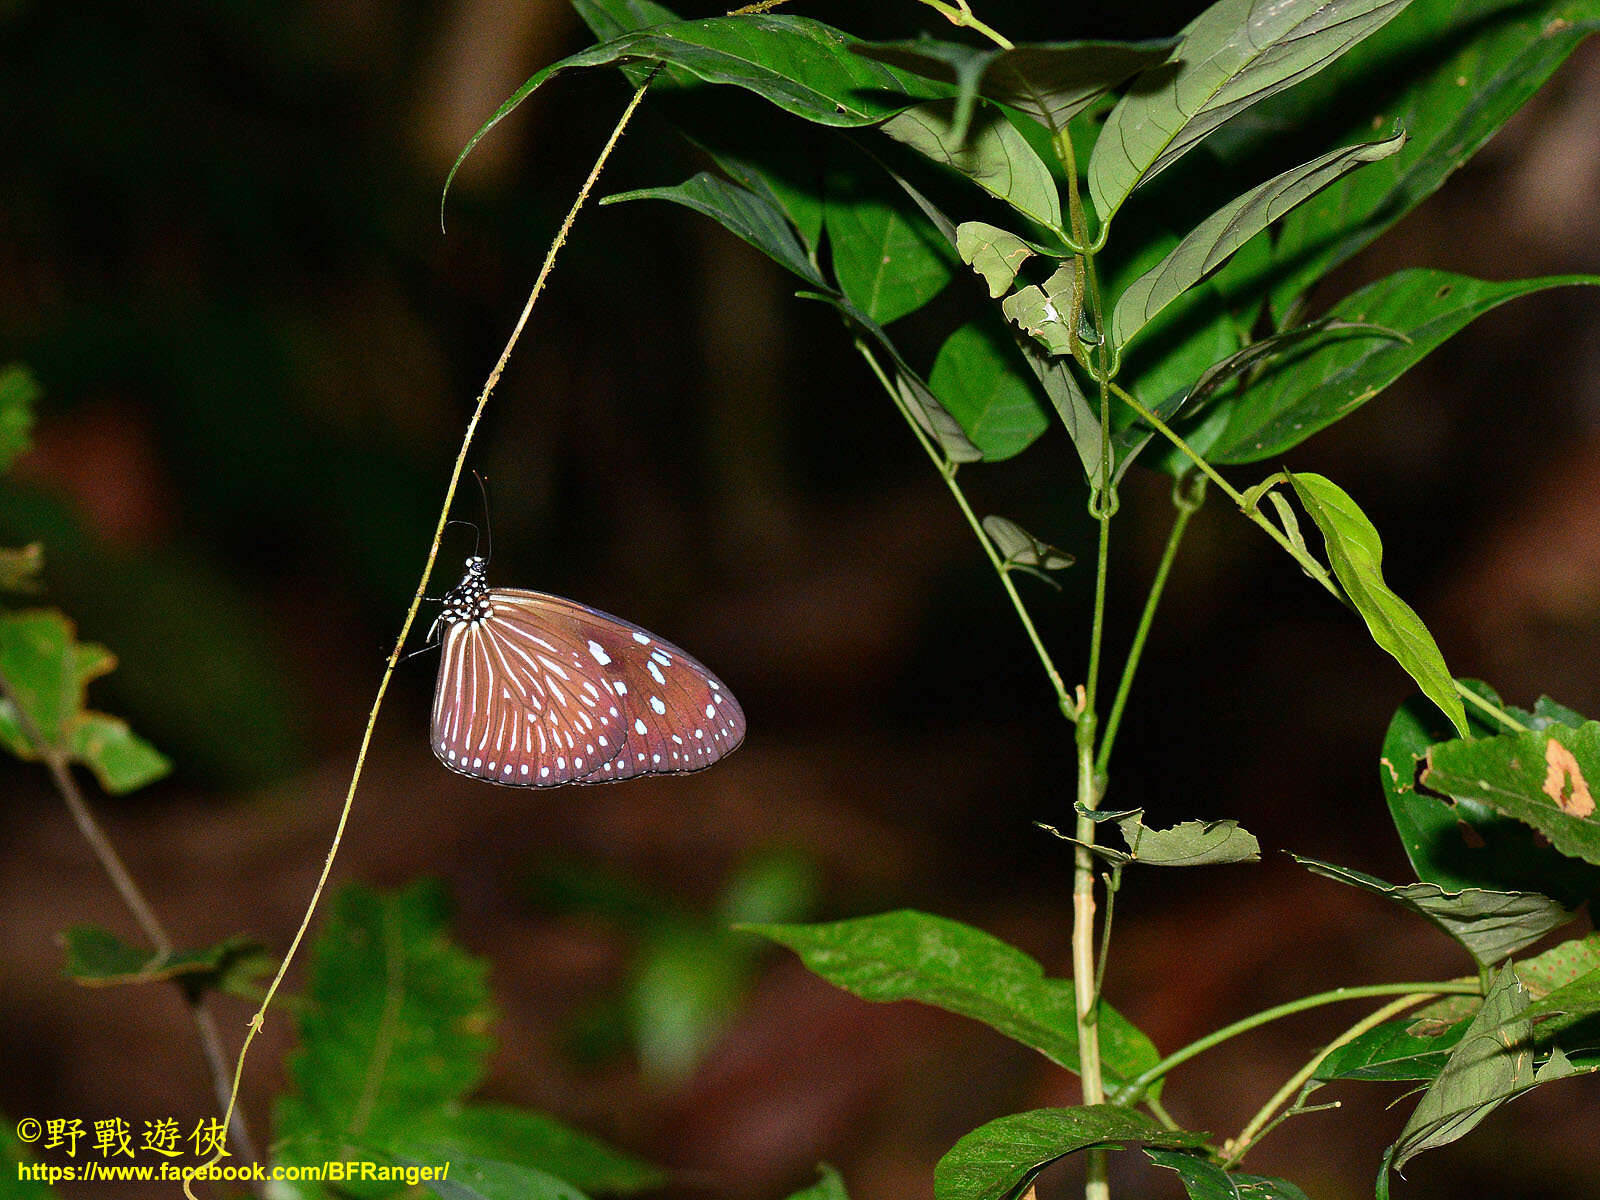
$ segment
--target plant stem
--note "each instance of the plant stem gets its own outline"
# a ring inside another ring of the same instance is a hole
[[[970,9],[968,0],[920,0],[926,5],[944,16],[955,26],[969,28],[988,38],[998,46],[1007,50],[1014,48],[1013,43],[975,16]]]
[[[1098,997],[1095,934],[1095,860],[1092,848],[1098,835],[1095,823],[1087,816],[1099,806],[1104,790],[1104,778],[1096,763],[1098,677],[1103,644],[1111,519],[1116,507],[1112,473],[1109,420],[1111,367],[1108,361],[1103,307],[1079,189],[1075,153],[1070,137],[1063,128],[1052,140],[1067,181],[1069,222],[1073,241],[1084,249],[1080,257],[1087,310],[1096,334],[1095,348],[1099,369],[1093,372],[1099,385],[1101,434],[1099,479],[1091,482],[1091,510],[1098,523],[1096,574],[1087,674],[1080,700],[1075,740],[1078,770],[1073,887],[1072,964],[1083,1103],[1104,1103],[1105,1090],[1098,1032]],[[1110,1200],[1106,1153],[1103,1149],[1089,1151],[1086,1158],[1085,1200]]]
[[[1183,493],[1184,484],[1181,480],[1174,484],[1173,501],[1177,511],[1154,579],[1151,585],[1106,724],[1096,761],[1096,770],[1105,773],[1135,675],[1176,554],[1190,519],[1203,501],[1205,476],[1198,476],[1199,487],[1191,500]]]
[[[1287,1100],[1308,1082],[1326,1058],[1339,1048],[1398,1014],[1431,998],[1433,994],[1423,992],[1406,995],[1364,1017],[1322,1048],[1307,1064],[1288,1079],[1285,1083],[1227,1146],[1224,1167],[1231,1170],[1238,1165],[1247,1151],[1278,1123],[1272,1117]],[[1282,1115],[1280,1120],[1292,1114],[1292,1109]]]
[[[407,610],[392,651],[388,656],[358,749],[350,782],[337,820],[332,842],[301,922],[249,1026],[237,1060],[225,1108],[228,1118],[235,1110],[246,1057],[256,1034],[263,1028],[265,1016],[297,950],[305,936],[326,885],[346,829],[379,712],[428,585],[469,450],[494,389],[516,347],[559,254],[578,215],[660,67],[655,68],[637,88],[614,127],[552,241],[539,272],[505,346],[481,390],[463,436],[445,492],[445,496],[417,589]],[[207,1166],[218,1162],[227,1149],[220,1147]],[[186,1179],[183,1191],[192,1198],[193,1194]]]
[[[1058,707],[1070,719],[1076,719],[1075,703],[1040,636],[1028,610],[1016,588],[1011,575],[970,505],[956,477],[956,464],[950,461],[933,442],[905,406],[894,385],[870,348],[859,337],[854,344],[936,468],[989,559],[1057,696]]]
[[[1190,1059],[1235,1037],[1276,1020],[1321,1006],[1355,999],[1398,995],[1431,997],[1448,994],[1480,995],[1482,990],[1478,981],[1443,981],[1430,983],[1413,982],[1345,987],[1311,995],[1273,1007],[1216,1030],[1168,1056],[1123,1086],[1112,1099],[1115,1104],[1128,1105],[1135,1103],[1150,1085]]]
[[[157,962],[171,956],[174,942],[151,907],[78,788],[65,753],[46,740],[3,673],[0,673],[0,694],[14,711],[19,729],[37,751],[48,770],[58,794],[128,910],[153,947]],[[192,995],[179,987],[194,1024],[216,1097],[224,1104],[229,1093],[226,1059],[217,1024],[204,995]],[[229,1126],[242,1157],[252,1163],[260,1161],[242,1112],[232,1114]],[[253,1189],[264,1196],[265,1188]]]

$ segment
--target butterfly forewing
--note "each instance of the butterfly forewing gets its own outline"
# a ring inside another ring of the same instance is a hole
[[[679,773],[705,768],[735,748],[745,735],[745,717],[730,693],[706,668],[675,646],[626,621],[556,596],[511,589],[486,589],[487,610],[471,619],[448,613],[433,713],[433,750],[443,763],[458,772],[505,785],[538,787],[613,781],[651,773]]]
[[[618,719],[608,711],[616,706],[607,681],[594,662],[556,639],[528,635],[521,627],[492,614],[484,621],[452,623],[446,632],[433,716],[433,751],[447,767],[468,775],[514,786],[550,787],[575,781],[618,752],[621,739],[614,734]]]
[[[692,656],[637,625],[569,600],[544,594],[497,588],[490,593],[496,613],[531,636],[569,637],[603,674],[612,696],[614,726],[607,731],[608,749],[614,733],[623,739],[618,752],[575,780],[581,783],[611,782],[640,775],[692,772],[709,766],[741,744],[746,726],[743,711],[726,687]]]

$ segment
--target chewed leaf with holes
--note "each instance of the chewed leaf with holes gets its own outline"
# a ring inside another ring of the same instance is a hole
[[[154,781],[170,771],[170,762],[117,718],[85,709],[87,683],[113,670],[117,660],[103,647],[75,641],[75,627],[60,612],[42,609],[0,614],[0,668],[17,702],[0,699],[0,744],[23,759],[38,760],[52,753],[88,766],[108,791],[127,792]]]
[[[737,747],[746,733],[743,711],[722,683],[682,650],[633,624],[572,601],[541,593],[487,587],[484,560],[473,556],[461,583],[446,595],[441,615],[444,643],[433,709],[432,749],[442,763],[458,773],[508,786],[551,787],[563,784],[613,782],[647,774],[674,774],[704,769]]]
[[[1600,866],[1600,816],[1596,812],[1594,789],[1600,786],[1600,722],[1589,721],[1575,728],[1559,724],[1525,733],[1447,742],[1431,747],[1420,780],[1423,785],[1445,795],[1478,801],[1536,830],[1562,853]]]

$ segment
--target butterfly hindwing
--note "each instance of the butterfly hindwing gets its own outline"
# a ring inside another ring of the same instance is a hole
[[[616,708],[613,730],[624,739],[617,754],[575,780],[581,783],[609,782],[647,774],[684,773],[704,769],[734,749],[743,739],[746,727],[744,713],[725,686],[692,656],[632,623],[569,600],[545,594],[497,588],[490,593],[495,612],[532,635],[536,631],[548,638],[563,635],[602,672]]]

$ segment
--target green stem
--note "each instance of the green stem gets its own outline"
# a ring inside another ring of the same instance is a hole
[[[1288,1079],[1285,1083],[1227,1146],[1224,1167],[1231,1170],[1239,1164],[1247,1151],[1281,1121],[1294,1113],[1292,1108],[1275,1121],[1273,1114],[1309,1081],[1324,1061],[1337,1049],[1402,1012],[1432,998],[1432,993],[1423,992],[1406,995],[1364,1017],[1322,1048],[1307,1064]]]
[[[1529,732],[1529,728],[1489,701],[1480,696],[1457,681],[1453,681],[1457,692],[1463,700],[1514,732]]]
[[[1384,996],[1420,994],[1429,997],[1448,994],[1481,995],[1481,987],[1477,981],[1443,981],[1432,983],[1403,983],[1364,985],[1340,988],[1308,996],[1273,1007],[1216,1030],[1168,1056],[1123,1086],[1113,1098],[1113,1102],[1125,1106],[1135,1103],[1150,1085],[1187,1061],[1235,1037],[1276,1020],[1321,1006],[1356,999]]]
[[[1106,1098],[1098,1032],[1098,996],[1095,933],[1095,858],[1092,850],[1098,830],[1087,814],[1097,809],[1104,791],[1104,779],[1096,764],[1098,682],[1104,635],[1111,518],[1116,507],[1111,479],[1109,367],[1103,309],[1093,254],[1087,251],[1080,255],[1085,300],[1096,334],[1095,354],[1100,368],[1093,373],[1099,384],[1101,441],[1098,479],[1091,488],[1091,510],[1098,523],[1096,577],[1087,672],[1079,706],[1075,741],[1077,752],[1077,793],[1073,890],[1072,962],[1083,1103],[1102,1104]],[[1066,177],[1071,238],[1080,248],[1089,246],[1086,217],[1079,192],[1074,147],[1064,129],[1052,140]],[[1086,1157],[1085,1200],[1110,1200],[1106,1151],[1093,1149]]]
[[[1111,388],[1137,415],[1170,442],[1233,501],[1247,517],[1259,526],[1319,583],[1344,605],[1348,602],[1325,568],[1306,551],[1294,545],[1287,536],[1251,505],[1247,504],[1242,494],[1229,483],[1197,452],[1187,442],[1133,395],[1113,382]]]
[[[871,350],[860,338],[854,344],[940,474],[956,503],[988,557],[1056,694],[1058,707],[1069,719],[1076,720],[1075,703],[1052,659],[1004,563],[982,526],[956,478],[956,466],[936,446],[906,407],[889,377]]]
[[[1190,519],[1203,501],[1204,476],[1199,478],[1200,486],[1191,500],[1183,491],[1184,484],[1181,480],[1174,485],[1173,501],[1178,512],[1169,534],[1163,554],[1144,606],[1102,737],[1096,763],[1097,771],[1104,773],[1107,769],[1112,749],[1136,672],[1177,551]]]
[[[1009,50],[1015,48],[1013,43],[978,18],[972,13],[967,0],[920,0],[924,4],[938,12],[949,20],[955,26],[969,28],[992,41],[1003,49]]]

